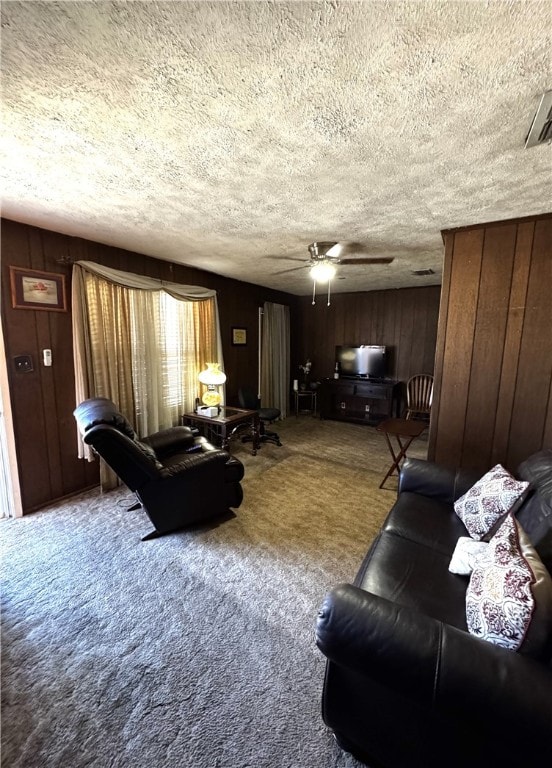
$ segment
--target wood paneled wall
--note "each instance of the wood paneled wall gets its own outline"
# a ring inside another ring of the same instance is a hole
[[[552,445],[552,215],[545,215],[445,232],[445,264],[436,358],[436,391],[433,409],[429,451],[430,458],[452,466],[463,466],[484,471],[499,462],[513,471],[520,462],[533,452]]]
[[[334,352],[336,344],[385,344],[388,348],[388,376],[404,381],[417,372],[436,372],[436,385],[428,456],[437,461],[485,470],[499,461],[511,469],[529,454],[543,447],[552,447],[552,215],[547,215],[445,232],[445,265],[442,299],[440,286],[334,295],[329,308],[321,296],[313,308],[310,297],[298,297],[88,241],[2,219],[2,316],[24,511],[28,511],[97,483],[97,466],[76,459],[71,311],[64,313],[12,309],[9,282],[9,265],[66,274],[70,306],[70,267],[57,263],[61,257],[90,260],[113,267],[188,284],[199,284],[217,290],[223,338],[228,402],[236,402],[240,383],[256,387],[258,307],[267,300],[290,305],[292,334],[292,378],[299,378],[299,365],[309,357],[313,362],[313,379],[332,375],[335,363]],[[33,373],[15,373],[12,357],[30,353],[35,367]],[[231,326],[248,328],[247,347],[231,346]],[[41,349],[52,348],[54,364],[50,369],[43,366]]]
[[[72,414],[75,404],[70,301],[71,268],[57,262],[62,256],[72,260],[89,260],[112,267],[180,283],[200,285],[217,290],[227,382],[227,402],[237,404],[237,390],[242,384],[257,388],[258,307],[267,301],[290,305],[292,327],[297,327],[296,310],[298,297],[222,277],[208,272],[154,259],[143,255],[21,224],[3,219],[2,227],[2,318],[22,496],[23,510],[28,511],[95,484],[98,476],[97,464],[78,460],[76,454],[75,422]],[[9,275],[9,265],[66,274],[69,312],[58,312],[12,309]],[[14,370],[13,357],[30,353],[35,369],[29,373],[19,373]],[[245,327],[248,332],[248,346],[231,346],[231,326]],[[42,350],[46,348],[52,349],[53,365],[48,369],[42,365]],[[295,355],[295,335],[292,340],[292,355]]]
[[[388,364],[387,376],[404,382],[412,375],[418,373],[433,373],[440,297],[440,286],[425,287],[333,295],[329,308],[321,295],[314,307],[309,297],[302,297],[300,308],[300,326],[302,330],[299,345],[300,360],[296,361],[294,378],[299,378],[298,365],[309,357],[313,363],[312,377],[316,378],[332,377],[335,365],[335,346],[343,344],[379,344],[387,346]]]

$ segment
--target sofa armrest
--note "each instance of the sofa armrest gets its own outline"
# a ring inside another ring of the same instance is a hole
[[[483,724],[498,737],[508,732],[508,728],[519,729],[521,723],[525,737],[535,739],[533,746],[544,743],[552,731],[552,667],[515,652],[501,648],[407,607],[399,605],[348,584],[341,584],[329,592],[319,611],[315,641],[325,656],[337,664],[366,676],[447,717],[459,719],[469,724]]]
[[[190,454],[177,463],[160,470],[160,475],[165,478],[174,477],[182,474],[186,472],[193,472],[208,465],[216,466],[217,465],[226,465],[229,460],[229,454],[219,449]]]
[[[193,450],[205,452],[221,451],[221,448],[209,442],[208,439],[201,435],[199,436],[195,436],[194,441]],[[230,455],[227,453],[228,457]]]
[[[326,596],[318,613],[316,632],[316,644],[325,656],[337,664],[373,678],[399,690],[405,688],[426,703],[431,702],[434,680],[434,662],[439,644],[439,623],[350,584],[341,584],[332,589]],[[423,631],[423,642],[418,644],[412,635]]]
[[[430,497],[437,498],[452,504],[472,487],[483,474],[479,472],[460,468],[452,469],[436,463],[419,459],[407,458],[403,464],[400,472],[399,487],[399,493],[406,491]]]
[[[142,439],[153,448],[159,459],[190,447],[194,445],[194,435],[190,427],[186,426],[177,426],[159,431]]]

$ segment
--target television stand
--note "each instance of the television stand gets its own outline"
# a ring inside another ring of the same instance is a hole
[[[399,416],[401,395],[400,382],[388,379],[348,378],[343,377],[338,379],[322,379],[319,394],[320,418],[375,425],[394,416]]]
[[[375,383],[386,383],[390,381],[390,380],[384,377],[377,377],[365,375],[341,374],[339,380],[354,381],[358,382]]]

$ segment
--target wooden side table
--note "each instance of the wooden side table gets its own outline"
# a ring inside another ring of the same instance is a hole
[[[406,452],[414,439],[422,434],[427,427],[427,423],[418,421],[399,418],[392,418],[382,422],[376,427],[377,431],[384,433],[393,461],[387,473],[379,486],[382,489],[387,479],[397,470],[397,474],[399,473],[400,463],[406,456]],[[395,436],[398,446],[398,452],[396,453],[390,437],[391,435]]]
[[[317,394],[316,390],[294,390],[295,402],[295,415],[298,416],[299,412],[307,412],[316,415],[317,411]],[[303,400],[306,407],[301,407],[301,401]]]
[[[211,417],[201,415],[194,413],[186,413],[181,416],[181,425],[196,426],[211,442],[220,443],[222,450],[228,450],[230,441],[239,432],[244,429],[248,431],[252,438],[252,454],[255,456],[260,443],[260,424],[258,411],[245,409],[222,406],[217,416]]]

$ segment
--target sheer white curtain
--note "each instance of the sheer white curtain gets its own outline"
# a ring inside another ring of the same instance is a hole
[[[140,437],[177,424],[181,413],[192,410],[200,387],[197,377],[207,362],[217,362],[223,367],[221,336],[215,292],[199,287],[168,283],[100,266],[90,262],[77,262],[73,269],[73,332],[77,404],[90,397],[103,396],[112,399],[132,423]],[[91,451],[78,436],[79,456],[92,459]]]
[[[132,350],[131,357],[136,419],[135,428],[140,435],[146,435],[160,429],[176,425],[182,412],[193,410],[195,398],[198,394],[197,363],[198,351],[195,344],[195,314],[193,304],[178,300],[165,293],[159,292],[151,293],[139,291],[131,291],[131,330]]]
[[[274,407],[280,409],[282,418],[286,418],[288,411],[290,376],[290,329],[289,306],[265,302],[263,310],[261,356],[261,404],[267,407]]]

